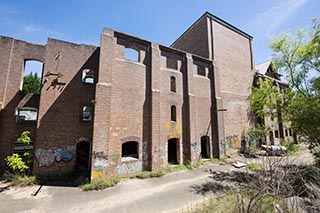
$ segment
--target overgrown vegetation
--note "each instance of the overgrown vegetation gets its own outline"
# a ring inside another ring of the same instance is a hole
[[[144,179],[151,178],[160,177],[166,174],[166,173],[162,168],[161,170],[153,171],[143,171],[133,175],[128,176],[129,179],[133,178]]]
[[[85,184],[80,186],[80,188],[84,191],[96,190],[100,190],[114,186],[120,181],[120,178],[116,176],[112,177],[109,177],[109,178],[96,181],[93,181],[90,183]]]
[[[21,175],[23,176],[31,173],[31,169],[33,161],[33,152],[31,151],[26,151],[21,157],[20,155],[16,153],[6,157],[5,160],[10,171],[17,175]],[[22,143],[26,145],[29,145],[31,142],[30,136],[30,132],[25,130],[17,140],[18,143]]]
[[[16,175],[13,179],[12,181],[12,185],[15,186],[24,187],[28,186],[32,186],[32,185],[36,184],[36,177],[34,176],[20,176]]]
[[[196,192],[203,194],[211,192],[215,195],[222,193],[219,198],[212,198],[208,201],[194,209],[189,210],[192,212],[235,212],[243,213],[256,212],[290,212],[294,213],[299,212],[320,212],[319,200],[320,196],[320,169],[312,165],[294,165],[287,161],[287,158],[277,158],[265,157],[259,169],[248,172],[241,171],[227,172],[219,172],[211,171],[213,181],[198,185],[193,186]],[[226,180],[230,185],[222,185]],[[249,166],[257,167],[252,164]]]
[[[289,32],[280,34],[280,36],[273,38],[270,48],[273,50],[273,61],[275,68],[285,74],[292,90],[288,92],[285,109],[287,117],[291,123],[292,127],[297,134],[306,138],[310,145],[310,149],[314,152],[316,158],[320,161],[320,132],[319,123],[320,119],[320,115],[319,111],[320,107],[320,42],[320,19],[313,19],[313,25],[309,30],[301,29],[297,30],[295,35],[290,34]]]

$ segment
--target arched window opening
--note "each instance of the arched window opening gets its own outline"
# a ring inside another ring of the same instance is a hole
[[[23,79],[21,82],[20,88],[25,94],[30,93],[36,94],[40,94],[41,84],[41,80],[43,68],[43,63],[38,61],[32,60],[25,60],[24,65],[24,74]]]
[[[170,91],[172,92],[176,92],[176,78],[173,76],[171,76],[170,81]]]
[[[138,147],[139,143],[135,141],[128,141],[130,142],[126,142],[122,144],[122,159],[123,161],[128,160],[130,160],[132,158],[138,159],[139,158],[138,151]]]
[[[91,121],[92,119],[93,111],[93,107],[91,106],[83,106],[82,109],[82,121]]]
[[[37,110],[36,108],[28,107],[21,107],[23,108],[19,108],[17,113],[16,122],[17,123],[36,122],[37,118]]]
[[[139,62],[140,55],[138,50],[134,49],[130,47],[126,47],[125,50],[125,59],[134,61]]]
[[[202,136],[201,139],[201,155],[202,159],[206,159],[210,158],[210,137],[208,136]]]
[[[173,105],[171,107],[171,121],[176,121],[176,107],[177,106]]]
[[[94,72],[95,74],[94,70],[90,69],[84,69],[82,72],[82,81],[87,84],[94,84]]]

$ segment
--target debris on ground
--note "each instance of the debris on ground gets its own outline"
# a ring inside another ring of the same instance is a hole
[[[264,153],[272,156],[281,156],[285,154],[286,154],[287,150],[287,148],[283,146],[271,145],[261,145],[261,149],[266,152]]]
[[[246,166],[246,164],[238,161],[236,161],[232,163],[233,166],[237,168],[241,168]]]

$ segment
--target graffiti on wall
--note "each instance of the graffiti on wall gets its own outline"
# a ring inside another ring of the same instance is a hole
[[[136,173],[142,171],[142,162],[140,161],[134,161],[136,162],[124,163],[122,164],[117,166],[116,169],[117,173],[120,175],[124,175]]]
[[[237,135],[233,135],[231,136],[227,136],[225,139],[226,146],[229,148],[233,148],[234,149],[236,148],[240,148],[240,142]]]
[[[94,180],[100,179],[104,178],[104,175],[106,170],[108,166],[108,156],[103,153],[105,152],[93,152],[93,160],[92,164],[93,166],[92,177],[90,177]]]
[[[67,162],[72,160],[73,159],[73,155],[69,150],[62,148],[52,149],[54,148],[44,149],[40,148],[35,151],[35,156],[39,164],[39,167],[49,167],[55,162]]]
[[[173,122],[170,121],[166,123],[166,128],[169,132],[169,138],[180,138],[182,135],[182,126],[180,121],[178,117],[177,120],[177,121],[173,123]]]

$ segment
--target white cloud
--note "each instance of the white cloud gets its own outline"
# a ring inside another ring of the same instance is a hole
[[[306,3],[309,1],[307,0],[284,0],[280,1],[276,1],[276,3],[271,8],[264,11],[258,14],[256,18],[249,24],[261,33],[262,32],[263,32],[268,35],[272,33],[281,26],[281,24],[285,22],[288,19],[300,8]]]

